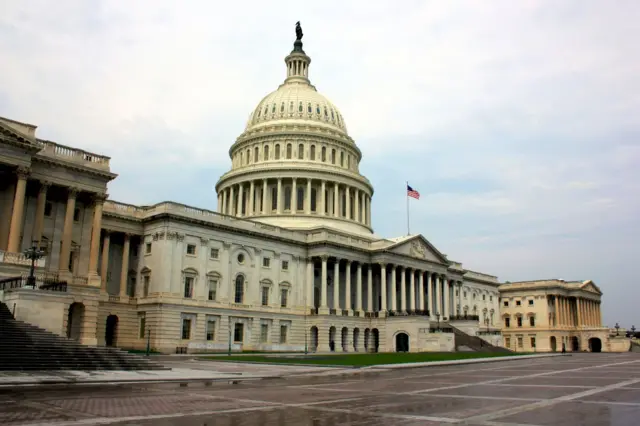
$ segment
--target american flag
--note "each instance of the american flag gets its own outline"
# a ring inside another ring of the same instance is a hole
[[[419,192],[415,190],[410,186],[407,183],[407,195],[408,197],[412,197],[419,200],[420,196]]]

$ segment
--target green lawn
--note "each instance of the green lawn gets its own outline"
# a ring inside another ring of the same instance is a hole
[[[461,360],[468,359],[487,358],[518,355],[525,355],[525,353],[485,353],[473,352],[451,353],[440,353],[424,352],[422,353],[367,353],[326,355],[322,354],[297,355],[286,356],[278,355],[219,356],[213,357],[204,357],[204,359],[219,361],[296,364],[319,365],[333,365],[358,367],[385,364],[393,364],[419,362]]]

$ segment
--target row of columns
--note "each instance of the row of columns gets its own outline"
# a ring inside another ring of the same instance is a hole
[[[27,168],[19,167],[16,171],[17,178],[12,210],[7,247],[8,252],[16,253],[20,251],[20,244],[24,221],[27,182],[30,172]],[[70,272],[68,268],[71,252],[74,216],[77,196],[80,190],[72,187],[68,188],[59,260],[58,271],[62,273]],[[103,203],[106,198],[105,194],[94,194],[94,212],[92,226],[92,235],[89,268],[89,275],[97,275],[97,261],[98,257]],[[36,205],[33,240],[41,243],[44,227],[44,219],[48,189],[52,186],[49,182],[40,181]]]
[[[554,297],[555,319],[554,326],[567,327],[598,327],[602,325],[600,306],[600,302],[584,298],[556,295]]]
[[[134,235],[129,233],[123,233],[124,237],[122,252],[122,258],[120,272],[120,279],[119,296],[122,297],[127,296],[127,288],[129,273],[129,266],[131,246],[131,240]],[[101,265],[101,289],[103,292],[107,292],[107,273],[109,265],[109,257],[111,241],[111,236],[112,232],[108,230],[103,230],[103,237]]]
[[[303,178],[277,178],[275,211],[278,215],[286,213],[291,215],[302,214],[308,215],[314,212],[321,216],[343,218],[370,226],[371,222],[371,199],[367,192],[348,185],[321,180],[314,184],[314,180]],[[224,214],[235,216],[243,216],[272,215],[271,200],[270,186],[266,178],[259,181],[250,181],[232,185],[220,190],[218,194],[218,212]],[[289,209],[285,210],[285,187],[290,187],[290,194]],[[298,209],[298,188],[303,188],[302,192],[304,203],[302,209]],[[315,208],[312,208],[312,191],[316,189],[316,199]]]
[[[374,284],[374,265],[356,262],[356,291],[355,310],[359,312],[365,311],[363,296],[363,278],[366,269],[366,287],[367,291],[366,312],[407,311],[428,310],[431,318],[436,319],[438,314],[443,318],[450,318],[453,313],[455,294],[453,290],[454,286],[460,286],[462,282],[455,282],[438,273],[385,263],[378,263],[380,269],[379,280]],[[333,294],[332,309],[341,310],[351,310],[352,302],[351,276],[353,261],[344,259],[345,268],[344,283],[340,279],[340,269],[341,259],[333,258]],[[328,269],[329,257],[324,255],[321,259],[320,301],[318,305],[321,313],[328,313],[329,306],[328,299]],[[307,264],[307,270],[309,286],[307,300],[313,300],[315,260],[311,259]],[[374,286],[377,285],[376,292],[380,297],[380,303],[377,307],[373,300]],[[341,305],[340,290],[344,286],[344,305]],[[396,287],[399,280],[400,296],[398,301]],[[456,302],[460,307],[461,291]],[[391,300],[386,300],[389,295]]]

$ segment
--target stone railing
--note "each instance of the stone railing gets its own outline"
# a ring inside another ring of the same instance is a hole
[[[498,278],[497,276],[490,275],[477,272],[473,271],[466,271],[464,275],[465,278],[468,278],[480,280],[487,281],[495,283],[499,283]]]
[[[461,262],[450,261],[449,267],[452,269],[463,271],[464,271],[464,269]]]
[[[20,253],[16,253],[8,252],[0,250],[0,263],[3,263],[16,265],[31,266],[31,260],[27,258],[24,254]],[[35,267],[41,268],[45,266],[46,262],[46,258],[43,257],[35,261]]]
[[[123,215],[128,217],[141,218],[145,217],[145,208],[123,203],[107,200],[104,204],[103,211]]]
[[[80,163],[89,167],[97,168],[108,171],[109,167],[110,157],[105,156],[92,153],[79,149],[70,147],[46,140],[37,139],[36,142],[42,149],[39,154],[47,156]]]

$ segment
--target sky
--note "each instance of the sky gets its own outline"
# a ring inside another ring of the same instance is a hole
[[[406,180],[422,197],[410,203],[411,233],[421,233],[438,249],[467,268],[511,281],[542,279],[593,280],[602,290],[604,323],[640,327],[637,304],[640,295],[634,263],[640,258],[640,32],[640,2],[633,0],[533,1],[521,0],[449,1],[404,0],[401,7],[392,0],[230,2],[149,0],[7,0],[0,3],[0,116],[38,125],[37,137],[111,156],[111,169],[120,176],[108,186],[111,199],[134,204],[148,204],[168,200],[216,210],[216,195],[213,188],[219,176],[230,168],[228,149],[243,130],[253,108],[285,79],[284,57],[291,51],[296,20],[302,22],[305,52],[311,57],[310,81],[341,110],[351,136],[363,152],[361,171],[374,185],[372,220],[377,234],[390,237],[406,234]]]

